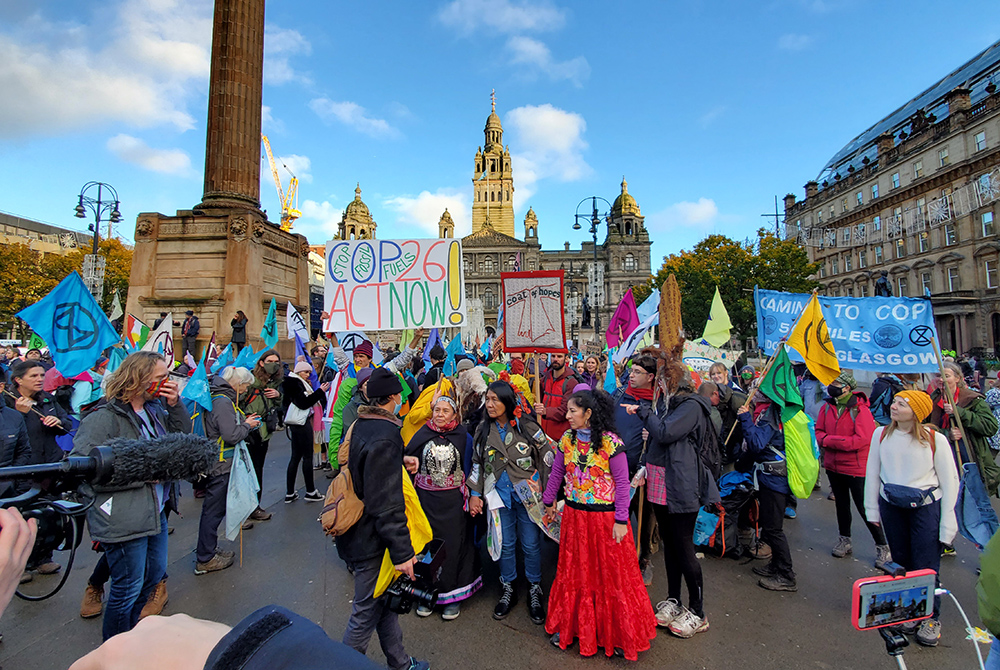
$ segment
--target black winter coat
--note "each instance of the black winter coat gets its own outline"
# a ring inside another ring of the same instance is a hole
[[[32,453],[27,430],[21,413],[0,403],[0,467],[22,466],[30,464]],[[15,482],[5,481],[0,483],[0,497],[6,497],[15,493]],[[26,485],[18,484],[16,490],[26,489]]]
[[[339,556],[349,564],[382,557],[387,548],[393,564],[401,564],[413,557],[414,553],[407,524],[403,491],[403,463],[404,445],[400,433],[402,422],[388,411],[372,406],[362,406],[353,428],[348,463],[356,494],[366,504],[361,518],[336,541]]]
[[[72,427],[70,418],[66,412],[49,392],[41,391],[36,395],[34,408],[44,415],[57,417],[61,423],[61,427],[57,426],[51,428],[44,425],[40,416],[32,411],[22,415],[27,431],[32,453],[30,464],[34,465],[61,461],[65,455],[55,440],[56,436],[65,435]],[[8,406],[16,411],[16,399],[5,395],[5,399]],[[14,396],[20,397],[19,391],[15,388],[12,392]]]
[[[709,417],[712,407],[709,399],[693,394],[685,394],[671,397],[666,416],[661,417],[650,411],[649,405],[640,405],[638,412],[650,434],[647,444],[646,463],[664,467],[667,506],[670,513],[695,513],[701,506],[720,502],[717,484],[701,458],[700,453],[706,431],[712,429]]]

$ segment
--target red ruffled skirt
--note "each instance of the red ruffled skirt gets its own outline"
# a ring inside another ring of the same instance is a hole
[[[626,659],[635,661],[639,652],[648,650],[656,634],[656,618],[639,569],[631,527],[620,544],[613,540],[614,512],[582,511],[565,505],[562,515],[557,573],[550,594],[545,629],[550,634],[559,632],[561,648],[565,649],[578,638],[581,656],[593,656],[601,646],[609,658],[616,648],[623,650]]]

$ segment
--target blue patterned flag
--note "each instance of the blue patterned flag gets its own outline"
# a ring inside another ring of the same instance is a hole
[[[119,338],[107,316],[86,287],[78,273],[72,272],[40,301],[21,310],[17,315],[48,343],[55,365],[64,377],[73,377],[89,369],[105,349],[117,343]]]
[[[229,343],[211,366],[210,370],[211,374],[219,374],[225,367],[234,365],[235,359],[232,353],[232,345]]]
[[[278,342],[278,327],[276,313],[276,300],[272,298],[266,320],[260,335],[267,347],[272,348],[276,346]]]
[[[209,383],[205,368],[204,361],[201,361],[198,365],[181,393],[182,398],[198,404],[207,411],[211,411],[212,407],[212,403]]]
[[[614,394],[617,389],[617,381],[615,376],[614,367],[612,362],[613,358],[613,354],[609,356],[609,360],[604,382],[604,390],[610,394]]]
[[[242,367],[252,371],[259,356],[255,355],[254,351],[250,345],[246,345],[239,353],[232,365]]]
[[[456,335],[451,341],[446,348],[446,358],[443,371],[446,376],[454,375],[457,367],[457,357],[466,355],[460,335]]]

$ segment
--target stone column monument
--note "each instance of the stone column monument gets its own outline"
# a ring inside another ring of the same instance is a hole
[[[216,330],[218,343],[227,343],[231,337],[230,322],[238,309],[244,311],[249,320],[246,330],[249,342],[256,350],[262,345],[259,336],[272,297],[277,298],[281,355],[290,357],[293,348],[284,335],[284,308],[289,300],[302,312],[308,313],[309,295],[308,244],[304,236],[281,231],[278,225],[269,222],[261,210],[259,198],[260,178],[264,0],[215,0],[206,146],[204,192],[201,203],[191,210],[179,210],[172,216],[151,212],[138,214],[127,310],[150,324],[161,312],[171,312],[178,321],[188,309],[200,318],[199,353]],[[174,329],[178,360],[182,357],[179,329]]]

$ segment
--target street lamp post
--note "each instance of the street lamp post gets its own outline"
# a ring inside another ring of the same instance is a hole
[[[85,219],[88,208],[94,217],[94,223],[89,225],[89,229],[93,231],[93,242],[92,253],[84,258],[84,279],[95,298],[100,302],[103,291],[103,258],[98,255],[99,233],[102,220],[106,220],[112,224],[119,223],[121,219],[119,208],[120,203],[117,192],[111,185],[101,182],[91,181],[84,185],[79,195],[78,204],[75,208],[75,217]],[[97,191],[96,199],[90,194],[95,187]]]
[[[609,220],[610,216],[611,203],[602,197],[596,196],[591,196],[582,200],[578,203],[574,217],[573,230],[581,230],[580,219],[590,222],[590,230],[593,240],[594,266],[596,275],[598,262],[597,247],[597,235],[598,227],[601,222]],[[591,295],[594,302],[595,341],[599,341],[601,325],[600,314],[600,308],[604,304],[596,305],[596,295]],[[580,208],[588,199],[592,202],[592,214],[588,215],[579,213]],[[596,204],[599,199],[608,206],[608,212],[601,217]]]

